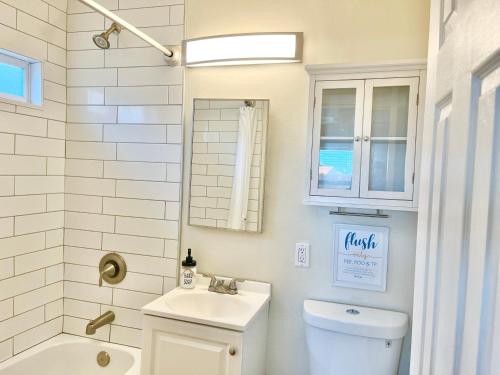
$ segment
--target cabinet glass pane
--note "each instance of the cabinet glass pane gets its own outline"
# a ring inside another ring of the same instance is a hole
[[[409,101],[409,86],[396,86],[392,87],[373,87],[372,115],[371,134],[372,137],[407,137]]]
[[[327,89],[323,90],[322,100],[321,123],[321,137],[354,137],[355,106],[356,102],[356,88],[336,88],[334,89]]]
[[[370,163],[369,190],[376,191],[386,191],[403,192],[405,187],[405,169],[406,147],[406,141],[372,141],[370,151]]]
[[[318,187],[324,189],[337,189],[350,190],[352,185],[353,159],[353,141],[330,141],[322,140],[320,145],[319,168],[319,174]]]

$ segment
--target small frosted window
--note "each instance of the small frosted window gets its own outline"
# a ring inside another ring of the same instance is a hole
[[[11,65],[4,63],[0,63],[0,92],[10,95],[20,97],[26,97],[25,88],[25,69],[20,67]]]
[[[41,105],[42,100],[41,95],[42,80],[41,73],[41,63],[30,58],[16,54],[10,51],[0,50],[0,99],[35,105]]]

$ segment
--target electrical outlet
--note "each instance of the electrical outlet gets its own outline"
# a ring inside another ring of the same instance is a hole
[[[298,267],[309,267],[309,256],[310,244],[306,242],[299,242],[301,243],[296,243],[295,250],[295,266]]]

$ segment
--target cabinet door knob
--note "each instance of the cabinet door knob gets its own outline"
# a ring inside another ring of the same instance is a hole
[[[367,142],[371,139],[370,138],[369,136],[365,136],[364,139],[365,142]]]
[[[229,349],[229,353],[232,357],[233,356],[235,355],[237,351],[236,352],[236,348],[232,347],[230,347]]]
[[[355,142],[359,142],[361,139],[361,137],[360,136],[356,136],[354,139]]]

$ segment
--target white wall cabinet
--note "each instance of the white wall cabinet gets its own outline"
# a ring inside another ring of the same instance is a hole
[[[309,126],[309,140],[305,204],[329,206],[403,210],[417,210],[418,175],[422,106],[425,63],[420,61],[411,63],[362,66],[307,66],[311,76]]]

